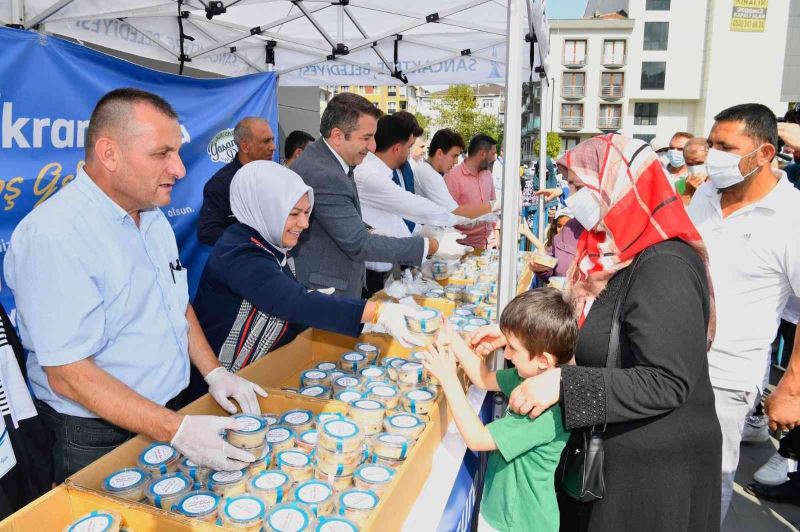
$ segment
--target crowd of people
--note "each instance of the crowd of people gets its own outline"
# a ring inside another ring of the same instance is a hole
[[[484,133],[466,140],[449,128],[427,137],[411,113],[384,115],[363,96],[338,93],[322,113],[319,138],[298,130],[286,137],[283,165],[274,162],[275,136],[267,120],[248,116],[233,127],[238,154],[205,183],[197,235],[211,250],[193,303],[173,232],[160,208],[169,204],[171,191],[186,172],[180,157],[181,133],[174,109],[160,96],[134,89],[118,89],[98,100],[87,129],[85,163],[72,184],[27,215],[15,230],[4,262],[5,280],[15,297],[19,335],[3,311],[0,332],[4,356],[0,404],[17,460],[10,473],[0,476],[0,511],[4,516],[137,434],[170,443],[194,462],[220,470],[240,469],[256,458],[226,443],[219,434],[237,423],[230,417],[179,414],[177,409],[207,392],[228,412],[258,412],[263,389],[235,373],[291,341],[308,326],[357,337],[366,322],[380,326],[406,347],[424,344],[405,325],[412,306],[370,298],[404,270],[435,258],[452,259],[497,245],[498,225],[489,215],[500,210],[497,141]],[[800,299],[800,192],[797,185],[800,125],[778,124],[771,110],[759,104],[744,104],[720,111],[707,138],[677,131],[664,150],[615,133],[584,140],[549,167],[547,185],[527,192],[546,201],[547,237],[534,245],[559,260],[552,269],[532,260],[533,285],[506,306],[497,325],[484,327],[464,341],[448,324],[427,351],[426,368],[439,379],[464,442],[475,451],[490,451],[478,530],[629,530],[718,530],[729,508],[741,440],[762,441],[769,428],[790,431],[747,489],[758,497],[800,503],[800,477],[790,474],[800,449],[800,356],[792,356]],[[484,426],[469,405],[455,371],[458,364],[476,386],[509,396],[508,415]],[[599,497],[579,477],[580,497],[565,464],[599,440],[604,448]],[[764,401],[777,334],[786,374]],[[500,348],[513,367],[491,369],[487,356]],[[564,278],[565,290],[542,287],[555,277]],[[535,214],[520,217],[528,232]]]

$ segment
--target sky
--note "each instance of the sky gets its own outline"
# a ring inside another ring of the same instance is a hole
[[[548,19],[567,19],[582,18],[587,2],[586,0],[548,0],[546,7],[546,11]]]

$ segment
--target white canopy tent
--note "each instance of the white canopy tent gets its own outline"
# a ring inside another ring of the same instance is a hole
[[[280,86],[371,85],[414,85],[500,83],[506,86],[505,138],[513,141],[506,143],[504,181],[503,235],[499,294],[500,310],[514,295],[515,281],[519,184],[521,83],[531,77],[531,63],[543,85],[541,102],[546,102],[547,64],[549,30],[545,13],[545,0],[406,0],[402,2],[381,0],[55,0],[0,0],[0,23],[66,37],[147,58],[171,62],[228,76],[237,76],[266,71],[278,73]]]

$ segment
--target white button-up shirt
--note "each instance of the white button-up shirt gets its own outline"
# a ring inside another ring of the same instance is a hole
[[[422,196],[444,208],[449,212],[454,211],[459,206],[450,193],[444,180],[444,176],[435,170],[426,160],[417,165],[414,171],[415,194]]]
[[[720,203],[721,195],[710,183],[704,184],[695,194],[687,211],[708,248],[711,274],[716,301],[717,322],[716,337],[708,356],[711,381],[715,387],[746,391],[760,388],[770,347],[777,330],[781,314],[790,296],[800,294],[800,191],[794,188],[783,172],[775,172],[780,178],[774,189],[758,202],[746,206],[723,219]]]
[[[412,236],[403,220],[407,219],[416,223],[447,227],[453,226],[457,220],[456,216],[435,203],[407,191],[395,183],[392,178],[393,170],[371,151],[353,173],[361,205],[363,221],[380,234],[400,238]],[[392,266],[387,263],[367,263],[367,268],[377,271],[388,271]],[[426,238],[425,243],[425,252],[427,256],[428,242]]]

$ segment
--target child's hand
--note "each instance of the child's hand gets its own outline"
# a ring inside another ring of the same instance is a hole
[[[429,345],[426,350],[426,358],[421,361],[423,365],[431,374],[444,383],[447,379],[457,379],[457,372],[456,361],[449,349],[442,347],[439,349],[433,345]]]

